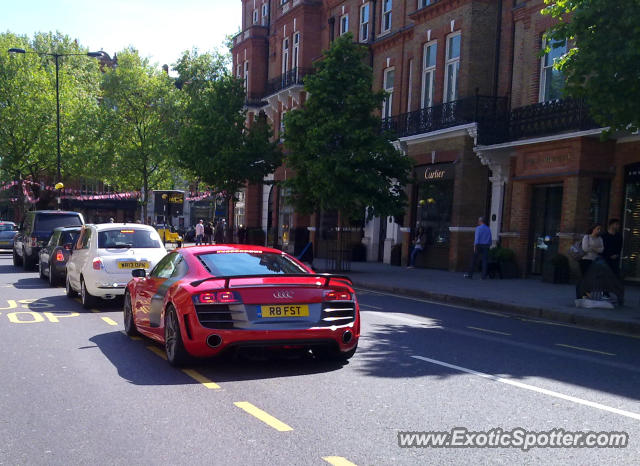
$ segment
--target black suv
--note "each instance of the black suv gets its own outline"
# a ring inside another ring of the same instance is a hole
[[[65,226],[80,226],[84,225],[83,215],[77,212],[63,211],[30,211],[26,213],[14,239],[13,254],[13,262],[15,266],[23,265],[25,270],[30,270],[34,269],[38,261],[39,250],[47,244],[55,228]]]

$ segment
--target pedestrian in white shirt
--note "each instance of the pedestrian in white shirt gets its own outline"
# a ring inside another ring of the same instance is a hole
[[[201,245],[203,240],[204,232],[204,227],[203,220],[201,219],[195,228],[195,232],[196,236],[195,241],[195,245]]]
[[[604,250],[603,240],[601,236],[602,228],[601,224],[596,224],[588,230],[587,234],[582,238],[582,248],[585,254],[580,261],[580,268],[583,277],[595,259],[597,259]]]

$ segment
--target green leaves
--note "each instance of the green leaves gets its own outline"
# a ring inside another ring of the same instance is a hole
[[[569,51],[555,66],[564,73],[567,79],[566,91],[570,96],[586,98],[592,113],[598,123],[616,130],[636,131],[640,126],[640,54],[640,1],[636,0],[545,0],[547,6],[542,12],[558,20],[558,24],[549,30],[545,36],[549,39],[563,41],[569,38]]]
[[[178,79],[182,86],[180,123],[178,133],[177,162],[199,179],[220,191],[225,191],[230,197],[248,182],[259,183],[280,164],[281,154],[277,145],[270,142],[271,130],[263,114],[246,128],[245,93],[242,82],[231,75],[226,65],[226,56],[208,53],[199,55],[197,51],[185,52],[174,68],[180,73]]]
[[[396,150],[381,130],[381,120],[376,114],[382,103],[385,94],[372,91],[372,70],[365,62],[367,55],[366,47],[353,43],[353,37],[348,34],[337,39],[316,66],[315,73],[305,79],[305,88],[310,94],[304,107],[286,113],[284,142],[287,150],[286,163],[295,173],[284,184],[291,190],[291,200],[298,210],[309,213],[322,209],[340,211],[354,219],[361,218],[366,211],[369,217],[391,215],[401,212],[407,200],[403,188],[407,181],[410,168],[410,160]]]

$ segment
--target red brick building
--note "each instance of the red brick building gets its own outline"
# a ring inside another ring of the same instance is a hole
[[[625,212],[640,194],[640,171],[633,165],[640,160],[638,136],[623,135],[607,142],[600,142],[601,129],[590,120],[583,103],[561,98],[562,77],[549,66],[562,49],[554,49],[549,57],[539,58],[543,33],[550,25],[550,18],[541,16],[542,0],[346,0],[243,0],[242,32],[234,39],[233,64],[236,75],[245,79],[250,115],[264,110],[276,130],[281,129],[282,114],[305,103],[304,77],[334,38],[348,31],[370,50],[375,90],[384,89],[390,94],[381,109],[383,124],[397,133],[396,145],[414,161],[414,182],[407,188],[410,203],[403,218],[375,219],[363,229],[368,260],[390,262],[392,246],[401,244],[405,264],[411,239],[419,225],[427,232],[427,246],[417,265],[462,271],[468,264],[477,216],[487,216],[495,239],[516,251],[521,273],[540,273],[540,264],[556,251],[563,252],[593,222],[624,216],[629,233],[625,239],[625,255],[632,258],[626,268],[635,270],[638,248],[631,232],[640,228]],[[292,235],[316,224],[316,219],[298,215],[284,202],[278,188],[268,185],[247,187],[240,222],[272,232],[271,240],[292,251]],[[288,176],[286,167],[279,168],[270,179],[283,180]]]
[[[565,47],[552,48],[550,55],[540,58],[539,52],[543,46],[543,34],[551,25],[552,18],[539,14],[544,5],[542,0],[520,1],[503,8],[500,55],[498,95],[506,95],[510,103],[510,111],[502,127],[494,127],[481,136],[475,150],[492,171],[493,195],[490,213],[497,218],[498,233],[503,245],[515,249],[521,272],[525,274],[540,274],[542,264],[557,253],[565,253],[572,243],[581,238],[590,225],[607,222],[611,218],[622,218],[624,227],[624,248],[622,265],[628,279],[640,278],[638,214],[640,189],[637,167],[640,162],[640,139],[638,135],[614,134],[607,142],[601,139],[602,130],[589,118],[588,110],[583,103],[562,97],[563,78],[560,73],[552,69],[553,58],[565,52]]]

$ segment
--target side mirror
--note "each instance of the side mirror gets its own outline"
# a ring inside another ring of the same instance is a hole
[[[136,278],[142,278],[146,277],[146,270],[144,269],[136,269],[132,270],[132,276]]]

